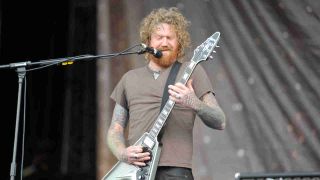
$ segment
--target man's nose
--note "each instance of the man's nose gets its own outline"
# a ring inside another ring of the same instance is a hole
[[[163,38],[162,41],[161,45],[163,46],[167,46],[168,44],[168,39],[167,38]]]

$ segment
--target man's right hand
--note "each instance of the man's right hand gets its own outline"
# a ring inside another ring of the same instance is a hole
[[[120,161],[127,162],[127,163],[139,166],[146,166],[146,161],[149,161],[150,159],[150,153],[148,152],[143,152],[143,150],[142,146],[129,146],[121,152],[121,154]]]

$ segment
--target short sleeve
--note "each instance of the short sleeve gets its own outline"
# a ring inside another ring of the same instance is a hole
[[[198,64],[195,69],[191,76],[191,79],[193,79],[193,87],[195,91],[195,94],[200,98],[204,95],[211,92],[212,93],[215,95],[212,84],[207,74],[204,69],[201,65],[202,64]]]
[[[126,75],[124,75],[118,83],[114,89],[110,97],[113,100],[118,104],[122,106],[124,108],[128,109],[127,104],[126,92],[125,87]]]

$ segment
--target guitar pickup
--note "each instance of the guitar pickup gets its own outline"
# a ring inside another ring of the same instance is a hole
[[[150,149],[152,149],[155,143],[153,139],[152,140],[149,136],[145,136],[144,140],[143,141],[144,144]]]

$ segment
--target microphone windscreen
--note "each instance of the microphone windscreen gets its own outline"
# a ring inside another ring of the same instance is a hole
[[[158,50],[154,55],[156,58],[161,58],[162,56],[162,52]]]

